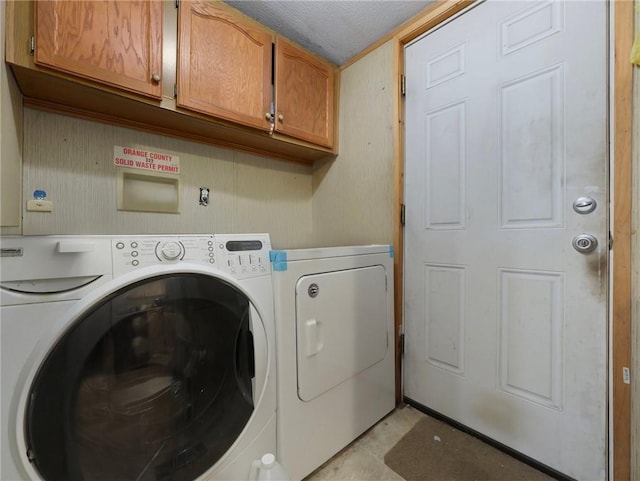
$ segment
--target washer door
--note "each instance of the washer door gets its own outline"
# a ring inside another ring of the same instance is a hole
[[[29,393],[25,429],[29,458],[41,476],[48,481],[154,480],[191,481],[209,469],[225,453],[238,437],[254,411],[254,379],[255,368],[252,320],[257,314],[246,295],[222,279],[197,273],[174,273],[154,277],[120,288],[79,317],[51,350],[36,374]]]

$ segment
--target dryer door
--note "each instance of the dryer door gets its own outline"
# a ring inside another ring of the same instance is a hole
[[[382,265],[308,275],[300,278],[296,285],[296,327],[298,380],[298,397],[304,401],[309,401],[384,359],[388,350],[389,334],[387,330],[387,286],[386,271]]]
[[[195,273],[173,273],[153,277],[122,287],[83,313],[50,351],[35,377],[29,394],[25,430],[29,458],[41,476],[48,481],[91,480],[154,480],[191,481],[209,469],[225,453],[238,437],[254,411],[254,375],[256,362],[267,363],[266,358],[254,360],[254,352],[263,353],[266,349],[253,349],[252,319],[261,326],[255,310],[247,297],[236,287],[217,277]]]

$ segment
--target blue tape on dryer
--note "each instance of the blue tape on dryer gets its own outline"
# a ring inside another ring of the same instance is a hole
[[[389,245],[389,255],[392,259],[394,256],[394,249],[393,245]]]
[[[273,250],[269,252],[269,256],[273,271],[287,271],[287,255],[286,251],[281,251]]]

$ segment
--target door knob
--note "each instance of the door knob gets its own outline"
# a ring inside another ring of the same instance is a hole
[[[585,254],[589,253],[593,251],[597,248],[598,244],[596,237],[590,234],[581,234],[574,237],[572,241],[572,244],[575,250],[581,253]]]

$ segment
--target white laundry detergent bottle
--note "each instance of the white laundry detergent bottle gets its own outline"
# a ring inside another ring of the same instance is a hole
[[[289,478],[283,467],[277,462],[275,457],[272,453],[267,453],[262,456],[260,460],[254,460],[251,467],[249,479],[251,481],[289,481]]]

